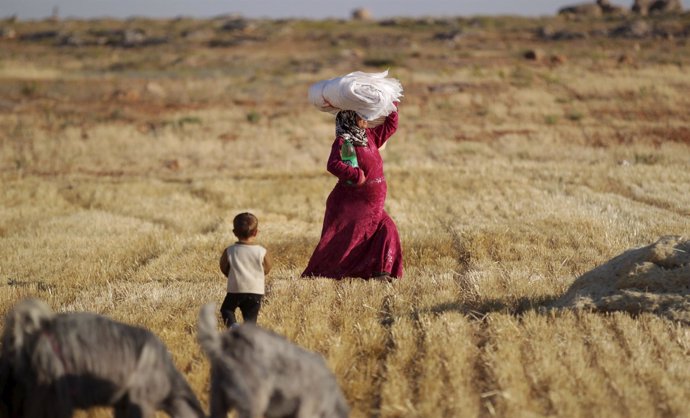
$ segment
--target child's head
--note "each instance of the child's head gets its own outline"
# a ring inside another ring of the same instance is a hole
[[[258,219],[253,214],[246,212],[237,215],[233,220],[233,233],[238,239],[245,240],[250,238],[256,236],[258,229]]]

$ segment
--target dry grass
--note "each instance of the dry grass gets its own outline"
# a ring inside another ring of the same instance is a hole
[[[647,40],[640,47],[622,40],[539,44],[531,34],[540,21],[504,20],[457,21],[468,33],[455,45],[432,40],[435,33],[449,29],[447,24],[419,23],[397,28],[333,22],[264,23],[257,29],[265,40],[218,49],[184,43],[147,49],[65,48],[3,40],[0,56],[0,313],[24,296],[41,296],[56,310],[88,310],[149,327],[162,338],[203,402],[207,404],[208,366],[195,341],[195,318],[202,303],[222,300],[225,285],[216,265],[219,253],[231,240],[231,219],[238,211],[251,210],[261,219],[260,241],[275,255],[260,323],[323,355],[334,370],[357,417],[596,416],[687,417],[690,392],[690,329],[650,314],[540,313],[539,307],[560,296],[577,277],[629,248],[651,243],[663,234],[687,234],[690,223],[690,151],[685,118],[689,104],[688,47],[683,41]],[[309,83],[360,68],[382,48],[363,34],[366,29],[395,51],[393,73],[406,87],[399,130],[384,153],[389,189],[387,208],[401,231],[405,256],[405,279],[391,285],[353,280],[298,279],[319,237],[326,197],[335,180],[324,171],[332,136],[332,118],[309,107],[305,95]],[[536,46],[570,57],[563,66],[524,62],[519,52]],[[616,61],[621,50],[636,51],[636,65],[621,65]],[[48,23],[20,23],[20,33]],[[197,27],[204,22],[182,21],[180,27]],[[109,416],[98,409],[79,416]],[[72,28],[99,23],[69,22]],[[156,31],[169,26],[148,22]]]

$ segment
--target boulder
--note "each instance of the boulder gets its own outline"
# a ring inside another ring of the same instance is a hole
[[[649,7],[649,13],[652,14],[661,13],[659,14],[680,13],[683,11],[683,8],[681,0],[657,0],[653,1]]]
[[[581,3],[583,4],[578,4],[564,7],[558,10],[558,14],[561,15],[581,17],[598,17],[602,16],[603,12],[601,6],[595,3]]]
[[[644,16],[648,15],[650,6],[651,4],[651,0],[635,0],[632,9],[633,12],[642,16]]]
[[[373,16],[371,12],[367,9],[363,8],[358,8],[354,10],[353,9],[351,16],[353,20],[364,21],[369,21],[373,20]]]
[[[207,42],[213,38],[215,33],[212,29],[208,28],[203,28],[199,29],[192,29],[183,31],[181,34],[182,37],[189,41],[196,42]]]
[[[545,55],[544,51],[537,49],[527,50],[523,55],[523,57],[528,60],[535,61],[541,61],[544,59]]]
[[[541,28],[537,31],[537,36],[543,40],[557,41],[564,40],[568,40],[587,39],[589,36],[588,32],[580,31],[558,30],[548,25]]]
[[[150,36],[146,34],[143,30],[139,29],[126,29],[123,33],[123,37],[119,45],[120,46],[127,48],[150,46],[154,46],[168,43],[169,39],[165,37],[160,37]]]
[[[62,36],[58,39],[56,44],[57,46],[78,47],[85,46],[88,42],[82,37],[76,34],[70,33]]]
[[[0,27],[0,39],[15,39],[16,37],[16,31],[11,27]]]
[[[567,58],[565,55],[561,54],[555,54],[550,56],[549,60],[550,64],[554,66],[561,65],[565,64],[567,62]]]
[[[240,16],[233,16],[225,21],[222,25],[220,29],[227,32],[247,32],[256,29],[256,24],[247,19]]]
[[[54,30],[44,30],[46,31],[41,31],[24,34],[19,35],[19,39],[22,41],[34,42],[38,42],[48,40],[54,40],[64,35],[60,31]]]
[[[456,43],[462,39],[464,35],[461,30],[452,30],[447,32],[440,32],[436,33],[433,37],[434,40],[444,41],[452,43]]]
[[[617,63],[620,65],[630,65],[634,64],[635,61],[634,56],[628,53],[624,53],[618,56]],[[628,161],[624,160],[625,163],[622,163],[622,165],[629,165]]]
[[[611,31],[611,36],[616,37],[632,39],[639,39],[648,37],[653,34],[652,27],[644,20],[638,20],[626,23],[616,28]]]
[[[624,7],[611,4],[608,0],[598,0],[597,3],[601,8],[604,15],[623,16],[628,14],[628,9]]]

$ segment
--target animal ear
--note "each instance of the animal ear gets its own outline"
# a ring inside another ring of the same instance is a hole
[[[38,300],[30,299],[23,302],[12,312],[10,320],[11,324],[7,324],[13,335],[13,348],[18,352],[23,345],[25,336],[35,334],[43,327],[44,323],[52,317],[52,312],[46,304]]]
[[[13,324],[12,328],[13,340],[13,348],[15,352],[19,352],[24,343],[24,338],[25,334],[31,333],[31,329],[35,329],[35,325],[33,325],[30,316],[30,312],[22,311],[14,311],[12,320]]]

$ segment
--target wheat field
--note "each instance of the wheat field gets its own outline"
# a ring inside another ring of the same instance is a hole
[[[554,19],[486,18],[407,21],[389,24],[331,21],[258,21],[242,33],[223,34],[214,20],[15,22],[18,34],[55,27],[66,31],[137,26],[170,37],[170,43],[136,49],[106,46],[59,47],[48,41],[0,40],[0,314],[26,295],[43,298],[57,311],[91,311],[150,328],[167,344],[177,365],[207,408],[209,367],[196,342],[196,317],[202,304],[222,301],[226,284],[216,264],[221,251],[232,242],[232,216],[251,210],[260,220],[259,242],[271,251],[274,262],[258,323],[323,356],[337,377],[352,408],[351,417],[690,417],[690,327],[652,314],[546,311],[541,307],[563,294],[576,278],[629,248],[649,244],[663,235],[690,234],[690,130],[686,121],[690,104],[690,49],[686,39],[592,39],[546,42],[534,37],[537,29],[546,24],[580,28],[619,25],[622,21],[567,22]],[[405,86],[399,129],[383,152],[389,191],[386,208],[398,226],[403,244],[406,275],[396,283],[298,278],[319,238],[326,198],[336,180],[324,170],[333,137],[333,117],[311,108],[305,96],[310,83],[356,70],[377,71],[387,68]],[[209,27],[226,42],[220,48],[178,34]],[[523,59],[524,50],[542,48],[547,58],[536,62]],[[464,36],[452,42],[436,35],[458,27]],[[79,411],[79,417],[110,417],[108,410]],[[690,26],[688,16],[655,22]]]

